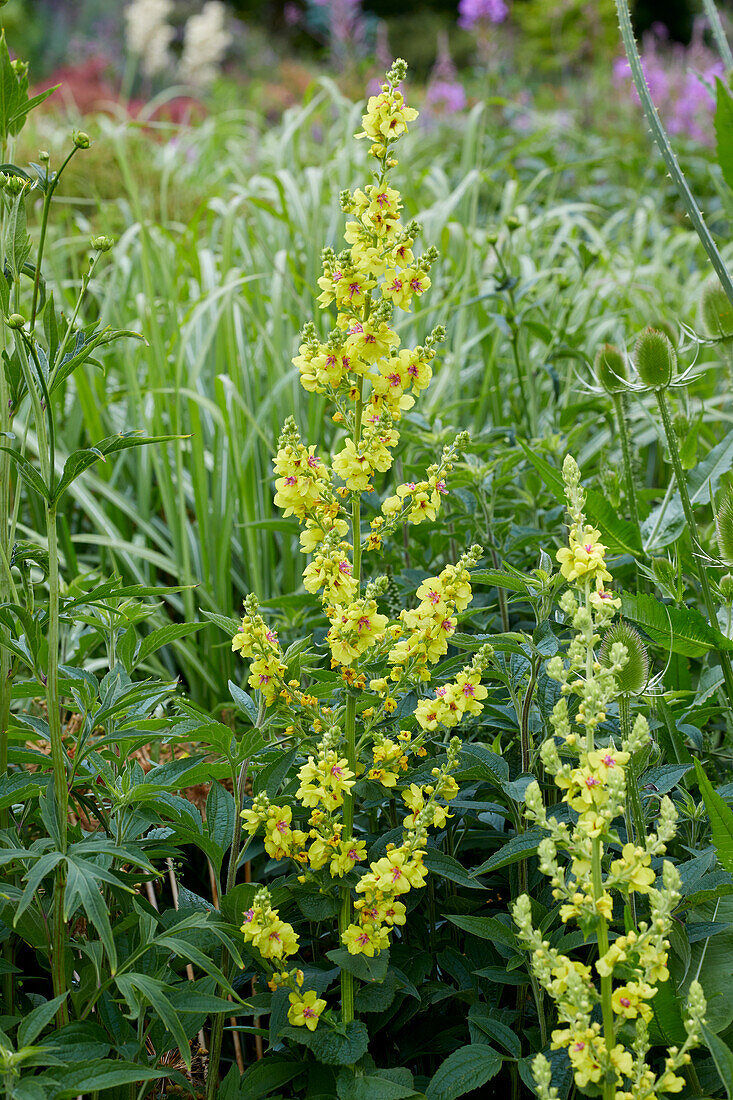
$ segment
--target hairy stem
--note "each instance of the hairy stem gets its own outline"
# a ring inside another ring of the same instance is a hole
[[[671,178],[675,184],[691,223],[701,241],[728,298],[733,305],[733,280],[708,229],[665,132],[647,85],[633,33],[628,0],[615,0],[622,40],[629,64],[632,77],[652,133]]]

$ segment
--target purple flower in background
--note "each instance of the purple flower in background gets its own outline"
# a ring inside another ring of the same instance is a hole
[[[467,101],[466,91],[458,78],[458,74],[450,52],[447,34],[443,33],[438,38],[438,52],[435,65],[431,74],[426,95],[426,103],[438,112],[448,114],[460,112],[466,107]]]
[[[663,24],[656,22],[642,40],[641,59],[643,72],[651,95],[670,132],[674,134],[683,134],[700,141],[711,141],[710,120],[715,101],[712,91],[716,76],[724,76],[724,65],[704,43],[702,23],[697,20],[689,48],[679,44],[669,45],[669,32]],[[616,59],[613,68],[614,82],[618,85],[629,84],[631,80],[629,65],[625,57]],[[631,90],[633,98],[639,102],[636,90],[632,83]]]
[[[444,113],[456,113],[461,111],[466,107],[467,99],[465,90],[459,82],[437,81],[430,84],[426,97],[426,103]]]
[[[459,0],[458,9],[458,24],[462,29],[471,30],[478,25],[487,23],[498,24],[504,21],[508,14],[508,7],[504,0]]]

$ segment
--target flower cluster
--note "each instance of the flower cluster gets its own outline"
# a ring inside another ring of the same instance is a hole
[[[446,764],[431,771],[435,781],[422,787],[412,783],[402,797],[411,813],[404,818],[405,829],[401,846],[388,845],[385,856],[370,863],[370,870],[359,879],[356,889],[361,896],[355,903],[359,923],[350,923],[342,933],[342,940],[351,954],[364,954],[371,957],[389,945],[390,934],[395,925],[404,925],[406,918],[406,907],[399,897],[423,886],[428,872],[424,862],[428,826],[443,827],[449,815],[440,800],[448,803],[459,791],[451,772],[457,768],[461,744],[457,737],[449,742]]]
[[[684,1081],[679,1072],[690,1059],[689,1049],[697,1043],[706,1005],[698,983],[691,985],[686,1040],[681,1048],[670,1048],[663,1072],[656,1075],[648,1065],[650,1004],[668,975],[667,956],[673,909],[679,899],[680,877],[672,862],[664,861],[660,884],[651,865],[675,835],[676,812],[669,797],[661,800],[656,831],[633,838],[625,819],[629,762],[649,742],[649,724],[641,714],[622,731],[620,748],[602,730],[609,706],[619,694],[617,681],[629,657],[622,641],[613,641],[600,663],[595,654],[600,630],[612,621],[616,599],[593,600],[610,576],[598,533],[584,521],[584,495],[576,462],[568,457],[563,468],[570,515],[570,545],[557,553],[564,575],[575,588],[563,595],[561,605],[575,632],[565,657],[555,656],[547,664],[547,674],[561,684],[561,695],[552,713],[553,736],[541,748],[542,763],[577,818],[574,825],[547,813],[536,780],[526,791],[527,816],[547,832],[538,849],[539,869],[549,877],[562,922],[576,921],[586,937],[596,937],[599,954],[592,965],[562,955],[533,925],[529,898],[523,894],[513,908],[521,942],[532,951],[531,966],[537,980],[554,1002],[561,1026],[552,1032],[552,1047],[567,1049],[577,1087],[617,1100],[642,1100],[681,1090]],[[539,1054],[533,1066],[539,1096],[546,1100],[555,1096],[547,1060]],[[614,893],[629,903],[626,933],[610,942],[609,926],[614,916]],[[635,896],[645,895],[650,919],[636,921]],[[633,1026],[634,1042],[627,1042],[626,1024]],[[571,719],[570,699],[578,701]]]
[[[245,602],[245,613],[238,631],[232,641],[232,650],[251,660],[250,669],[249,684],[252,688],[261,692],[267,707],[272,704],[282,689],[286,668],[276,632],[270,629],[256,610],[256,601],[249,596]]]
[[[269,857],[293,862],[299,880],[325,895],[340,893],[339,937],[350,953],[372,955],[384,950],[407,915],[403,895],[425,883],[428,828],[444,829],[455,794],[460,742],[455,736],[444,750],[445,733],[481,711],[487,692],[481,681],[493,653],[485,646],[452,681],[425,695],[431,667],[446,654],[460,615],[471,601],[470,569],[477,564],[482,549],[474,547],[418,587],[413,605],[396,616],[383,611],[387,577],[364,583],[361,560],[399,526],[435,520],[456,455],[467,441],[463,433],[443,450],[421,479],[402,484],[386,497],[367,527],[362,521],[362,493],[374,491],[376,479],[392,467],[401,418],[430,383],[437,346],[446,334],[438,327],[416,348],[401,348],[393,319],[395,310],[405,310],[428,289],[435,250],[415,253],[419,225],[401,226],[402,200],[387,175],[396,164],[392,147],[417,116],[399,90],[407,66],[395,61],[379,94],[370,99],[362,123],[376,167],[370,184],[340,197],[347,219],[344,252],[324,249],[319,301],[322,309],[336,308],[335,326],[323,337],[312,322],[304,327],[296,363],[304,389],[326,396],[344,436],[327,462],[301,437],[292,417],[284,424],[274,462],[276,504],[299,521],[301,550],[311,556],[303,571],[304,588],[320,597],[329,625],[325,640],[331,656],[331,673],[321,672],[317,697],[288,676],[276,634],[264,624],[250,595],[233,647],[251,661],[249,682],[275,710],[269,725],[284,724],[284,738],[295,739],[303,753],[296,790],[276,804],[260,793],[242,815],[248,835],[261,835]],[[405,804],[402,841],[370,854],[354,822],[354,803],[363,793],[372,798],[377,785]],[[267,898],[255,904],[245,921],[245,934],[266,960],[275,957],[271,929],[295,949]],[[282,971],[269,980],[291,988],[289,1022],[314,1030],[326,1004],[314,991],[301,992],[296,972]],[[427,756],[432,739],[439,756],[429,775],[410,773],[410,759]],[[353,977],[345,969],[342,975],[342,1022],[353,1015]],[[334,694],[327,707],[318,703],[331,682]]]

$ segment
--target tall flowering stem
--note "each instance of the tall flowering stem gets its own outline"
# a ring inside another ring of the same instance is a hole
[[[436,519],[456,454],[467,440],[463,433],[430,464],[421,479],[394,485],[367,526],[362,519],[362,493],[376,491],[375,480],[392,469],[400,419],[430,382],[437,347],[445,333],[438,327],[416,348],[401,348],[393,317],[430,289],[429,271],[438,254],[431,247],[416,257],[417,223],[401,225],[401,197],[389,178],[396,165],[393,147],[418,115],[402,97],[406,63],[396,60],[378,94],[369,100],[358,137],[369,139],[373,181],[353,192],[341,192],[341,205],[347,216],[344,252],[324,248],[319,306],[337,311],[328,335],[320,337],[313,321],[305,324],[296,364],[306,391],[324,395],[333,406],[332,420],[345,431],[329,463],[303,440],[292,417],[284,423],[275,460],[275,503],[301,523],[300,547],[310,558],[303,571],[304,589],[320,596],[329,627],[326,638],[331,661],[332,699],[314,695],[290,671],[276,632],[262,619],[255,596],[247,596],[244,618],[232,644],[249,663],[249,684],[269,711],[268,724],[296,743],[304,757],[294,798],[281,805],[260,794],[241,813],[248,835],[263,834],[265,851],[272,859],[293,861],[302,883],[339,901],[338,945],[352,955],[372,957],[387,949],[407,920],[403,895],[425,885],[428,828],[445,829],[458,788],[453,776],[458,767],[461,740],[448,735],[464,718],[480,714],[487,692],[481,677],[494,658],[487,646],[451,681],[428,690],[435,664],[445,655],[459,615],[471,601],[470,571],[482,554],[475,546],[419,586],[410,604],[392,621],[380,608],[388,578],[366,579],[364,565],[398,529]],[[303,970],[289,961],[299,952],[299,933],[279,915],[264,887],[244,916],[242,935],[257,955],[271,987],[289,989],[288,1021],[292,1027],[348,1026],[354,1018],[355,982],[348,966],[342,967],[340,1019],[317,990],[304,988]],[[361,795],[374,799],[375,788],[403,805],[401,843],[390,844],[362,870],[368,853],[353,812]],[[409,768],[433,749],[436,760],[428,781],[410,782]],[[404,703],[417,694],[411,714]]]
[[[561,696],[552,713],[553,736],[540,748],[543,764],[577,818],[574,826],[547,814],[537,782],[526,790],[527,816],[547,832],[538,849],[540,871],[549,877],[563,923],[576,922],[587,940],[597,942],[596,962],[579,962],[561,953],[533,926],[529,896],[520,897],[513,908],[521,942],[532,952],[530,965],[535,976],[555,1004],[560,1026],[552,1032],[552,1049],[567,1049],[578,1091],[610,1100],[646,1100],[679,1091],[685,1084],[679,1073],[690,1061],[689,1050],[696,1045],[706,1009],[701,987],[694,981],[690,988],[685,1044],[669,1049],[663,1069],[657,1074],[648,1064],[650,1007],[660,984],[668,979],[667,960],[672,913],[680,895],[680,877],[672,862],[664,861],[660,883],[651,867],[651,859],[661,855],[676,832],[676,811],[666,796],[661,802],[657,830],[634,840],[624,831],[629,763],[649,741],[649,725],[642,714],[622,730],[620,748],[603,728],[608,707],[620,696],[618,681],[630,656],[621,640],[604,646],[603,662],[595,654],[601,631],[608,631],[620,602],[607,587],[611,579],[599,533],[584,517],[585,496],[576,462],[568,455],[563,468],[570,519],[569,545],[557,552],[563,576],[571,584],[560,604],[574,631],[565,656],[554,656],[547,664],[547,674],[561,684]],[[611,940],[615,894],[628,904],[638,893],[647,896],[651,919],[635,923]],[[540,1100],[557,1099],[548,1059],[540,1053],[532,1065]],[[634,1041],[627,1043],[628,1023],[634,1028]],[[612,850],[620,851],[620,858],[610,859]]]

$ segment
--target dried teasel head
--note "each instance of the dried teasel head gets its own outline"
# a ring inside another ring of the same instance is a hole
[[[729,488],[725,492],[718,506],[715,520],[718,546],[722,560],[728,563],[733,563],[733,489]]]
[[[668,336],[657,329],[648,327],[637,338],[633,354],[634,364],[640,379],[644,385],[654,390],[664,389],[670,384],[676,372],[677,358],[674,348]]]
[[[610,656],[611,647],[616,643],[621,643],[626,649],[627,659],[623,669],[614,676],[621,695],[638,695],[644,690],[649,678],[649,661],[647,649],[637,630],[625,621],[621,620],[610,627],[605,634],[598,655],[599,662],[607,668],[611,663]]]

